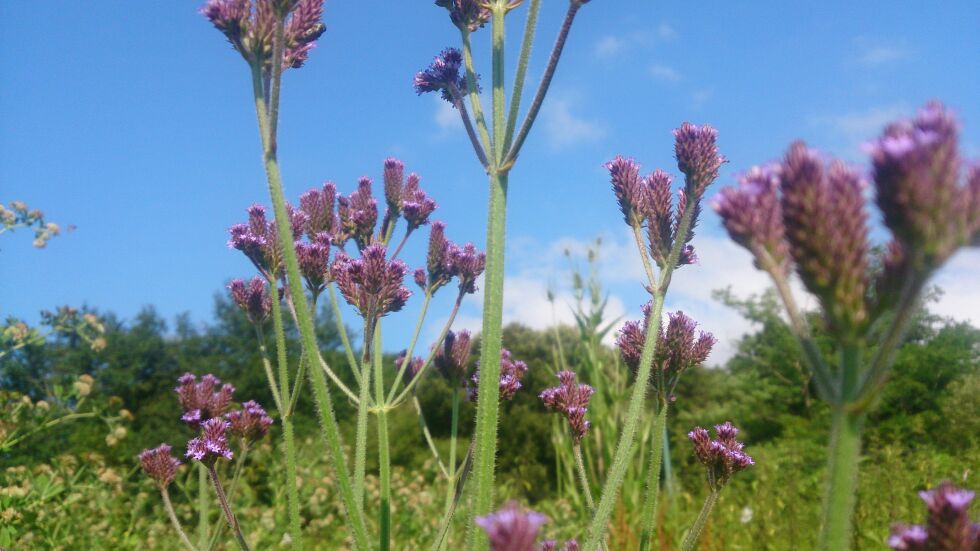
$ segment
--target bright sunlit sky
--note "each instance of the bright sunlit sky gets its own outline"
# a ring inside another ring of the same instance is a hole
[[[709,196],[750,166],[779,156],[794,137],[854,162],[866,162],[858,146],[893,118],[910,115],[925,101],[938,97],[957,110],[963,123],[962,148],[968,157],[980,159],[980,4],[975,1],[679,2],[593,0],[579,13],[544,109],[511,176],[505,318],[541,328],[554,319],[544,291],[551,286],[558,292],[558,320],[570,321],[566,248],[579,253],[597,236],[603,237],[600,275],[610,294],[609,316],[637,317],[644,296],[639,265],[601,165],[618,153],[634,156],[648,171],[660,166],[674,172],[671,129],[686,120],[718,127],[722,152],[730,159]],[[0,3],[0,202],[19,199],[43,210],[51,221],[78,227],[41,250],[32,249],[28,232],[5,235],[0,243],[0,314],[37,320],[37,310],[62,304],[91,305],[130,319],[147,304],[169,319],[185,311],[199,324],[211,320],[214,296],[230,278],[253,275],[245,256],[226,247],[228,226],[245,219],[244,209],[253,202],[268,203],[246,65],[198,12],[198,0],[89,2],[7,0]],[[394,154],[422,177],[423,187],[440,202],[435,218],[446,221],[451,239],[483,244],[487,185],[455,112],[432,95],[417,97],[411,79],[443,46],[458,46],[459,36],[443,11],[427,0],[328,0],[325,15],[327,30],[306,67],[285,74],[279,150],[289,199],[329,179],[348,194],[361,174],[380,180],[382,159]],[[677,273],[667,308],[688,311],[720,339],[713,361],[730,356],[734,340],[750,327],[710,297],[711,290],[731,284],[742,295],[763,290],[767,280],[752,268],[747,255],[728,241],[709,208],[695,242],[702,261]],[[958,255],[936,280],[948,292],[936,309],[943,314],[980,322],[980,252]],[[532,94],[567,3],[563,0],[544,0],[526,94]],[[417,311],[418,296],[403,313],[388,318],[385,348],[403,349]],[[508,63],[516,61],[525,7],[508,17]],[[432,340],[447,313],[451,291],[442,291],[422,336]],[[477,69],[489,79],[488,28],[476,34]],[[468,300],[456,327],[479,327],[481,295]],[[424,231],[405,255],[412,267],[423,263]]]

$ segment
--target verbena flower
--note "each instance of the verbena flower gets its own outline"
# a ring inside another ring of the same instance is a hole
[[[320,232],[311,238],[310,242],[296,241],[294,245],[300,270],[308,289],[315,295],[322,291],[329,280],[329,257],[331,245],[331,235],[326,232]]]
[[[347,197],[338,197],[338,209],[342,232],[345,237],[354,240],[359,250],[363,250],[373,242],[373,236],[378,216],[378,209],[377,202],[373,197],[371,191],[372,183],[369,178],[363,177],[358,182],[357,190]]]
[[[278,241],[278,231],[275,221],[269,221],[266,217],[266,211],[263,206],[255,204],[248,208],[249,219],[247,224],[236,224],[229,228],[230,239],[228,243],[229,247],[242,251],[253,263],[257,269],[268,277],[277,277],[281,275],[283,270],[283,256]],[[303,212],[286,205],[294,241],[301,237],[307,218]]]
[[[404,373],[404,382],[408,384],[420,373],[424,365],[424,360],[420,357],[413,357]],[[394,360],[394,364],[397,370],[401,370],[402,366],[406,359],[407,350],[402,350]]]
[[[698,203],[706,188],[717,178],[721,165],[727,161],[719,152],[717,145],[717,131],[709,125],[700,126],[686,122],[673,131],[675,138],[675,156],[677,160],[679,170],[685,175],[686,192],[695,199],[693,203]]]
[[[564,370],[556,373],[561,385],[545,389],[539,396],[547,409],[560,413],[565,416],[569,424],[575,444],[580,442],[587,433],[591,423],[585,417],[589,400],[595,391],[589,384],[577,384],[575,372]]]
[[[200,11],[228,40],[249,64],[258,63],[266,71],[270,70],[275,25],[278,17],[284,18],[284,48],[282,62],[283,68],[297,68],[302,66],[315,42],[326,29],[322,22],[323,0],[299,0],[283,3],[287,12],[280,14],[278,5],[271,0],[208,0]]]
[[[617,155],[613,160],[605,164],[605,168],[609,171],[612,187],[625,221],[628,225],[637,227],[642,224],[645,218],[647,187],[644,181],[639,174],[639,165],[631,158],[625,158]]]
[[[263,277],[255,276],[247,284],[241,279],[233,279],[228,286],[232,299],[245,314],[252,323],[261,324],[267,320],[272,306],[268,283]]]
[[[525,511],[515,502],[509,502],[496,512],[477,517],[474,521],[487,533],[491,551],[537,551],[536,541],[540,527],[548,520],[544,515],[533,511]]]
[[[396,158],[390,157],[383,162],[383,171],[384,193],[387,206],[392,217],[397,217],[401,212],[403,198],[404,178],[404,163]]]
[[[468,88],[465,71],[461,71],[463,60],[461,52],[454,48],[446,48],[436,56],[431,64],[425,69],[417,73],[414,79],[414,88],[417,94],[440,91],[443,99],[455,105],[455,99],[450,90],[454,86],[460,94],[467,94]]]
[[[713,208],[720,216],[724,226],[733,240],[753,253],[755,266],[766,271],[774,270],[778,275],[786,275],[790,268],[789,246],[786,241],[782,210],[778,193],[780,168],[777,164],[764,167],[755,166],[738,178],[738,188],[724,188],[716,197],[713,203]]]
[[[306,215],[306,225],[304,229],[307,237],[312,239],[323,231],[332,236],[339,231],[339,221],[335,211],[335,205],[337,194],[335,185],[331,182],[326,182],[321,189],[312,189],[302,194],[299,199],[300,210]]]
[[[674,235],[674,229],[672,221],[672,202],[671,195],[672,177],[661,169],[657,169],[643,180],[646,188],[646,199],[643,205],[647,228],[647,233],[651,256],[659,267],[664,268],[673,245]]]
[[[365,247],[360,258],[353,260],[344,253],[338,254],[331,268],[331,275],[341,293],[350,305],[355,307],[363,318],[368,321],[375,320],[391,312],[399,311],[405,304],[411,293],[402,283],[407,270],[406,264],[398,260],[390,261],[386,259],[387,249],[382,245],[376,244]]]
[[[896,524],[893,528],[887,543],[893,549],[903,551],[974,551],[980,548],[980,525],[971,523],[968,512],[969,506],[975,496],[974,492],[958,488],[946,480],[933,490],[918,493],[928,508],[927,522],[925,526]]]
[[[830,329],[838,335],[851,334],[861,329],[868,320],[865,302],[868,266],[868,229],[861,180],[857,172],[840,161],[833,161],[826,170],[821,155],[801,142],[792,144],[783,161],[780,177],[782,193],[781,205],[789,249],[801,279],[809,291],[819,298]]]
[[[547,540],[541,543],[540,548],[541,551],[579,551],[580,547],[576,539],[570,539],[565,542],[563,546],[559,548],[557,542],[554,540]]]
[[[669,313],[666,328],[662,325],[658,330],[657,346],[653,358],[654,371],[650,383],[666,398],[670,398],[679,377],[684,371],[706,361],[716,340],[712,334],[704,331],[697,331],[697,323],[682,312]],[[649,303],[643,307],[644,321],[627,321],[620,330],[616,340],[616,345],[625,364],[634,374],[638,372],[651,308]]]
[[[510,400],[522,386],[522,379],[528,368],[525,362],[512,359],[511,351],[501,348],[501,357],[499,391],[499,400]],[[477,362],[477,369],[470,379],[470,383],[467,389],[468,399],[473,402],[478,401],[479,374],[479,362]]]
[[[445,236],[445,224],[440,221],[436,221],[431,224],[426,264],[427,272],[427,286],[430,292],[434,292],[449,283],[453,275],[453,265],[452,258],[449,252],[451,243]]]
[[[734,474],[754,465],[752,458],[743,452],[743,444],[736,440],[736,436],[739,431],[729,422],[715,426],[717,439],[712,441],[707,430],[697,427],[687,434],[689,438],[694,444],[695,457],[706,467],[709,485],[713,490],[717,490],[724,486]]]
[[[436,349],[432,362],[439,373],[454,384],[458,384],[467,376],[472,343],[470,331],[463,330],[458,333],[448,331],[441,346]]]
[[[436,202],[425,193],[419,186],[420,180],[417,174],[412,173],[408,177],[401,195],[402,213],[408,225],[408,231],[413,231],[418,228],[429,223],[429,218],[437,207]]]
[[[242,404],[241,410],[232,411],[226,414],[225,417],[229,424],[227,431],[236,436],[252,441],[260,439],[267,434],[270,427],[273,423],[272,418],[268,416],[266,412],[257,402],[250,400]]]
[[[448,10],[452,23],[459,28],[472,32],[484,26],[491,19],[491,13],[484,3],[479,0],[436,0],[435,4]]]
[[[451,264],[451,274],[459,279],[459,292],[470,294],[474,293],[477,289],[475,284],[477,279],[484,271],[486,262],[486,256],[484,252],[478,252],[473,244],[469,243],[461,247],[456,245],[450,245],[448,253]]]
[[[233,459],[233,453],[227,444],[226,433],[230,426],[229,422],[220,418],[212,418],[201,424],[201,435],[187,442],[187,451],[186,456],[202,462],[207,465],[213,465],[219,457],[229,460]]]
[[[142,467],[145,472],[150,478],[154,479],[160,488],[166,488],[171,484],[181,463],[179,460],[171,455],[171,446],[164,443],[156,448],[143,450],[139,455],[139,459]]]
[[[221,384],[221,380],[210,374],[204,375],[199,382],[196,376],[187,372],[178,379],[178,385],[175,390],[184,413],[181,419],[193,427],[198,427],[209,419],[221,417],[229,408],[235,389],[231,384]]]

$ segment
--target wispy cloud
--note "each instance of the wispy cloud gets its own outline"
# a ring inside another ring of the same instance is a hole
[[[904,101],[890,105],[874,107],[864,110],[835,115],[825,115],[810,117],[810,123],[815,126],[827,128],[843,141],[840,154],[847,156],[853,156],[858,154],[860,144],[880,133],[883,128],[890,122],[908,115],[910,111],[909,107]]]
[[[552,148],[561,149],[577,144],[591,142],[606,136],[606,130],[600,122],[585,118],[573,112],[574,103],[570,98],[552,97],[545,104],[542,110],[542,115],[545,133]]]
[[[664,22],[662,22],[657,26],[656,31],[657,37],[661,40],[666,42],[675,40],[678,36],[678,32],[670,25]]]
[[[436,101],[434,120],[437,126],[443,130],[450,130],[458,128],[462,128],[462,121],[456,109],[437,95],[433,95]]]
[[[698,89],[692,92],[691,97],[691,105],[694,110],[700,110],[713,96],[715,90],[708,88],[701,88],[703,89]]]
[[[594,44],[592,52],[595,58],[606,61],[625,53],[630,50],[641,48],[649,48],[658,43],[666,43],[675,41],[679,38],[679,34],[675,28],[663,21],[652,30],[645,29],[601,36]]]
[[[673,83],[677,82],[681,80],[681,76],[678,71],[671,67],[663,64],[653,64],[650,68],[650,74],[655,78],[662,81]]]
[[[627,44],[624,39],[614,35],[609,35],[601,38],[594,46],[593,53],[597,58],[604,59],[608,59],[614,57],[625,49]]]
[[[893,64],[908,58],[910,55],[910,50],[906,47],[899,44],[874,41],[865,37],[859,37],[854,40],[857,51],[854,59],[858,65],[865,67],[876,67]]]

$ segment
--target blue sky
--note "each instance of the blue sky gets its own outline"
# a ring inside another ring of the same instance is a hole
[[[630,248],[601,164],[618,153],[634,156],[649,170],[661,166],[674,172],[671,129],[686,120],[717,126],[723,153],[731,160],[715,188],[731,184],[734,174],[775,157],[797,136],[848,160],[864,162],[858,146],[891,119],[911,114],[922,102],[939,97],[957,110],[963,122],[963,149],[971,158],[980,158],[980,34],[980,5],[975,2],[636,2],[594,0],[580,12],[545,107],[511,177],[506,317],[541,327],[551,322],[543,290],[553,285],[567,302],[564,248],[579,251],[596,236],[604,236],[603,276],[612,295],[611,314],[636,316],[643,297],[635,251]],[[248,204],[267,201],[246,65],[197,12],[200,1],[132,2],[103,0],[88,2],[0,2],[0,203],[19,199],[44,210],[51,220],[78,228],[38,251],[23,232],[3,238],[0,314],[35,319],[37,310],[60,304],[89,304],[129,317],[149,303],[167,317],[186,311],[198,322],[210,320],[213,296],[229,278],[252,275],[246,259],[225,246],[228,226],[243,219]],[[289,198],[330,179],[348,193],[362,174],[379,179],[382,159],[393,154],[422,176],[423,187],[440,202],[437,218],[446,221],[451,239],[483,243],[486,183],[454,113],[434,97],[414,95],[411,78],[443,47],[458,44],[458,35],[442,11],[427,1],[334,0],[326,2],[326,32],[306,67],[285,76],[279,149]],[[760,291],[766,282],[721,232],[716,218],[708,214],[696,242],[703,263],[678,273],[669,307],[688,311],[722,339],[716,359],[723,359],[745,324],[709,298],[711,290],[731,283],[739,293]],[[980,322],[980,292],[969,278],[980,269],[980,254],[962,252],[938,278],[949,291],[939,308],[943,313]],[[535,86],[567,2],[545,0],[528,81]],[[411,307],[388,323],[386,348],[401,348],[417,311]],[[508,18],[509,62],[515,62],[524,8]],[[476,35],[477,67],[488,72],[487,29]],[[472,326],[480,319],[478,296],[465,307],[459,323]],[[438,300],[424,336],[432,336],[448,305]],[[421,264],[422,238],[406,255],[412,265]]]

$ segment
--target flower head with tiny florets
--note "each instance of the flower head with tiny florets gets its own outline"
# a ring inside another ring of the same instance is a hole
[[[928,509],[926,526],[897,524],[893,528],[887,543],[893,549],[901,551],[974,551],[980,548],[980,526],[971,523],[968,512],[969,506],[975,496],[974,492],[958,488],[947,480],[932,490],[919,492]]]
[[[175,389],[184,412],[181,419],[193,427],[198,427],[207,420],[220,417],[227,411],[232,399],[235,388],[229,384],[221,385],[221,381],[216,377],[210,374],[204,375],[199,382],[194,374],[186,373],[178,379],[178,385]]]
[[[694,444],[695,457],[707,468],[709,486],[714,490],[718,490],[726,484],[732,475],[754,465],[752,458],[743,452],[743,445],[735,439],[739,431],[729,422],[715,426],[717,440],[711,440],[707,430],[697,427],[687,435]]]
[[[342,253],[338,255],[331,267],[331,275],[347,302],[356,308],[365,320],[376,320],[387,313],[399,311],[405,304],[411,293],[402,283],[407,270],[406,264],[398,260],[386,260],[387,249],[382,245],[376,244],[365,247],[360,258],[354,260]]]
[[[724,226],[733,240],[753,254],[756,267],[780,275],[786,275],[790,267],[789,247],[786,241],[781,206],[778,192],[779,184],[779,164],[763,167],[755,166],[738,178],[738,188],[724,188],[716,197],[712,205],[721,218]]]
[[[228,286],[231,297],[236,304],[246,315],[252,324],[263,324],[268,318],[272,306],[268,283],[263,277],[255,276],[247,284],[241,279],[233,279]]]
[[[202,462],[207,465],[212,465],[220,457],[230,460],[233,458],[233,453],[227,444],[226,433],[230,426],[229,422],[220,418],[212,418],[201,424],[201,435],[187,442],[187,451],[186,456]]]
[[[435,4],[448,10],[452,23],[462,30],[473,32],[482,27],[491,19],[491,13],[488,7],[484,3],[479,0],[435,0]]]
[[[475,521],[487,534],[490,544],[491,551],[536,551],[536,541],[540,527],[548,520],[544,515],[533,511],[525,511],[515,502],[509,502],[496,512],[483,516],[476,517]]]
[[[463,60],[462,55],[458,49],[452,48],[446,48],[439,54],[427,68],[417,73],[414,79],[414,87],[417,94],[439,91],[443,99],[449,102],[455,106],[457,101],[454,93],[465,94],[469,91],[465,73],[460,71]]]
[[[458,278],[460,293],[471,294],[476,292],[476,280],[484,271],[486,263],[486,253],[478,252],[473,244],[469,243],[463,246],[450,245],[448,253],[452,267],[451,271],[452,275]]]
[[[200,11],[222,33],[249,64],[258,64],[266,73],[271,69],[274,33],[278,17],[284,21],[283,51],[281,63],[283,68],[299,68],[304,64],[317,39],[321,36],[325,29],[322,19],[323,11],[323,0],[298,0],[285,3],[286,13],[278,13],[277,6],[268,0],[208,0]]]
[[[710,125],[696,125],[686,122],[673,131],[675,139],[675,156],[677,160],[679,170],[685,175],[686,192],[695,198],[695,203],[699,202],[707,186],[717,179],[721,165],[728,161],[719,152],[717,145],[717,131]]]
[[[520,360],[514,360],[510,351],[502,348],[501,351],[500,374],[499,393],[499,400],[510,400],[522,386],[521,382],[528,368],[527,364]],[[468,399],[473,402],[478,401],[479,374],[479,362],[477,362],[477,368],[470,380],[470,384],[467,389]]]
[[[590,427],[590,422],[585,417],[589,400],[595,391],[589,384],[578,384],[576,380],[577,376],[574,372],[565,370],[556,373],[560,382],[558,386],[545,389],[539,396],[547,409],[560,413],[565,416],[568,421],[575,443],[581,442]]]
[[[153,449],[145,449],[139,454],[139,458],[142,468],[148,476],[156,481],[157,485],[161,488],[165,488],[171,484],[181,463],[179,460],[171,455],[171,446],[167,444],[162,444],[158,447]]]
[[[437,370],[449,381],[458,385],[467,375],[472,342],[470,331],[463,330],[458,333],[451,331],[447,333],[442,345],[437,348],[433,357],[433,363]]]
[[[373,236],[378,216],[378,210],[377,201],[373,198],[371,190],[372,184],[370,178],[362,177],[358,182],[358,188],[349,197],[338,197],[338,210],[342,235],[354,240],[359,250],[363,250],[373,242]]]
[[[267,434],[270,427],[273,423],[272,418],[268,416],[266,412],[257,402],[250,400],[243,403],[241,409],[227,413],[225,417],[229,424],[228,428],[228,432],[234,435],[250,441],[258,440]]]

